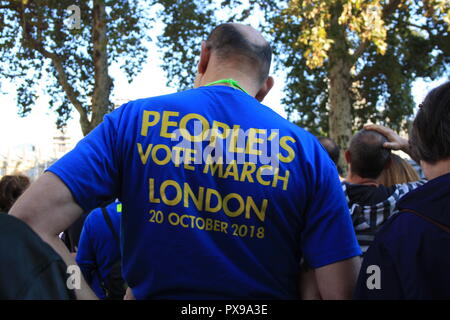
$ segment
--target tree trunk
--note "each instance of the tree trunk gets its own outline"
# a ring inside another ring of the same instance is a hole
[[[83,134],[85,135],[95,128],[98,124],[102,122],[104,115],[110,111],[111,104],[109,98],[112,85],[112,81],[108,73],[107,33],[106,13],[104,0],[94,0],[93,9],[93,27],[92,31],[93,53],[94,75],[94,90],[92,98],[92,117],[90,123],[81,123]]]
[[[349,69],[345,62],[337,60],[329,71],[329,119],[330,137],[338,144],[342,151],[339,165],[344,169],[346,168],[345,161],[343,155],[344,150],[348,148],[348,144],[352,134],[352,112],[351,114],[352,103],[350,93],[351,82]]]
[[[344,151],[348,148],[348,143],[352,134],[352,116],[351,81],[351,76],[352,58],[347,47],[346,38],[345,27],[338,24],[338,18],[342,9],[338,5],[333,12],[333,16],[330,30],[330,36],[334,42],[329,53],[329,68],[328,70],[329,84],[328,92],[329,118],[330,137],[338,144],[341,149],[341,155],[339,165],[345,172],[346,168],[345,159],[343,155]]]
[[[81,128],[83,136],[86,136],[94,127],[91,126],[92,122],[90,121],[86,118],[80,117],[79,123],[80,123]]]

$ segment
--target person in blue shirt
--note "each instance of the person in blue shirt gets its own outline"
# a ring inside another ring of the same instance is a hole
[[[76,262],[79,265],[84,277],[95,293],[101,299],[107,299],[107,293],[104,288],[108,288],[109,284],[111,268],[121,259],[119,238],[120,232],[121,203],[114,202],[105,207],[106,212],[101,208],[94,209],[87,217],[83,226],[78,246],[78,250],[76,256]],[[108,214],[113,231],[103,215]]]
[[[358,299],[422,299],[450,299],[450,256],[448,252],[450,245],[450,212],[449,208],[450,198],[450,81],[430,91],[422,103],[414,121],[409,143],[387,128],[375,125],[366,128],[378,131],[390,138],[387,147],[408,152],[416,162],[420,162],[428,182],[405,195],[397,204],[399,212],[391,218],[379,232],[364,258],[354,297]]]
[[[98,206],[100,202],[118,198],[123,205],[121,242],[124,277],[136,299],[298,299],[300,290],[300,263],[303,259],[314,271],[321,297],[325,299],[351,298],[358,271],[361,252],[357,242],[336,168],[316,138],[260,103],[274,84],[269,72],[272,52],[270,45],[261,34],[249,26],[228,23],[217,26],[202,44],[198,69],[193,89],[177,93],[129,102],[106,116],[103,122],[46,172],[12,212],[34,226],[55,247],[59,247],[52,235],[76,218],[83,210],[88,211]],[[89,298],[93,294],[84,287],[76,292],[79,298]],[[70,259],[61,248],[61,254]],[[37,200],[39,211],[35,210]]]

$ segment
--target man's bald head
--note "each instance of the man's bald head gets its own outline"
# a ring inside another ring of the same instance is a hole
[[[350,153],[351,161],[351,172],[361,177],[374,179],[378,178],[381,173],[388,163],[389,163],[391,151],[383,147],[384,142],[385,143],[389,141],[384,135],[372,130],[362,130],[355,134],[351,139],[348,151]]]
[[[243,66],[248,66],[248,70],[254,70],[258,73],[256,75],[261,84],[268,76],[271,62],[272,52],[270,44],[265,40],[261,34],[250,26],[234,23],[227,23],[217,26],[210,34],[206,42],[206,47],[221,60],[224,61],[236,63]]]

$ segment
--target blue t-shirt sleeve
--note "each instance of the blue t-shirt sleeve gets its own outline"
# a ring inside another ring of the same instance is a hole
[[[309,204],[304,217],[304,226],[301,238],[301,244],[304,257],[308,265],[314,268],[320,267],[356,256],[361,255],[361,250],[358,244],[352,223],[348,206],[341,185],[335,165],[330,160],[323,150],[316,146],[315,154],[316,158],[314,166],[315,184],[314,192],[311,192]]]
[[[117,131],[124,107],[122,107],[105,116],[104,121],[78,143],[75,148],[60,159],[47,170],[58,176],[65,184],[69,189],[78,205],[88,212],[97,207],[104,201],[108,201],[117,197],[119,188],[119,161]]]

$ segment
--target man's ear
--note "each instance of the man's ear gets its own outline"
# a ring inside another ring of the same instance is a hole
[[[351,155],[349,150],[346,150],[344,153],[345,159],[347,164],[350,164],[351,162]]]
[[[198,73],[202,75],[205,73],[208,65],[211,53],[210,49],[207,46],[205,41],[202,41],[201,46],[200,60],[198,66]]]
[[[274,81],[273,77],[269,76],[266,80],[263,85],[257,93],[255,97],[259,102],[262,102],[265,97],[274,85]]]

